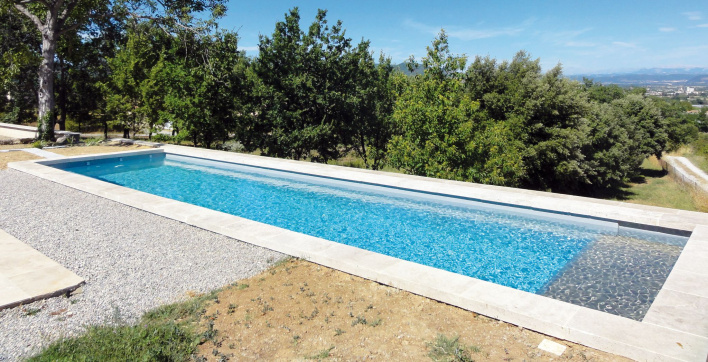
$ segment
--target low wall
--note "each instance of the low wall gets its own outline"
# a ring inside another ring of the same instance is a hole
[[[664,156],[659,161],[663,168],[675,179],[679,182],[696,190],[703,193],[708,194],[708,179],[699,175],[695,174],[695,172],[691,172],[685,163],[689,163],[691,162],[682,157]]]
[[[37,129],[36,127],[4,123],[0,123],[0,136],[21,139],[36,139],[38,135]],[[66,135],[68,142],[77,143],[80,141],[80,133],[65,131],[55,131],[55,136],[58,138]]]

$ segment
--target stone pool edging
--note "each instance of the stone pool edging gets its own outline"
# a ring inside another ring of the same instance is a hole
[[[373,171],[178,146],[165,146],[160,149],[74,157],[56,161],[46,160],[11,163],[8,167],[147,211],[240,240],[281,252],[421,295],[556,337],[638,360],[668,360],[705,361],[708,350],[708,264],[708,215],[699,213],[563,195]],[[693,233],[667,280],[643,321],[639,322],[495,284],[260,223],[235,216],[106,183],[98,180],[45,166],[69,160],[91,160],[117,157],[128,154],[145,154],[162,152],[357,181],[509,204],[618,221],[627,224],[643,224],[653,228],[682,230]]]

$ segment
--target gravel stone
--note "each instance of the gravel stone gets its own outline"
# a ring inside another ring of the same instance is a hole
[[[87,280],[81,292],[70,296],[58,297],[0,311],[0,361],[17,360],[31,356],[59,338],[81,334],[88,325],[136,322],[143,313],[160,305],[186,299],[191,292],[203,293],[262,272],[285,255],[140,210],[13,170],[0,171],[0,228]]]

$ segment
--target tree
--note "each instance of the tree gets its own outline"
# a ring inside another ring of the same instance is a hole
[[[36,98],[31,94],[36,93],[37,74],[33,71],[39,63],[38,52],[40,45],[33,30],[33,25],[29,20],[12,14],[9,9],[0,7],[0,114],[0,122],[17,123],[33,118],[33,112],[36,107]]]
[[[253,64],[253,73],[256,79],[254,101],[260,105],[254,112],[253,123],[245,128],[252,135],[244,135],[250,147],[259,148],[264,154],[299,159],[310,157],[313,161],[326,162],[340,157],[348,151],[351,126],[354,122],[357,105],[363,98],[357,98],[357,82],[368,82],[362,78],[361,66],[362,58],[368,51],[368,43],[364,42],[354,49],[340,22],[330,27],[326,19],[326,11],[319,10],[315,20],[306,32],[301,29],[298,8],[293,8],[286,16],[284,21],[278,22],[272,37],[261,36],[258,55]],[[253,135],[261,135],[257,141]]]
[[[524,172],[521,160],[520,145],[508,124],[493,121],[479,110],[479,102],[474,100],[466,91],[464,76],[465,58],[453,55],[449,52],[446,33],[442,32],[428,49],[428,54],[423,60],[423,74],[415,77],[398,99],[394,108],[393,119],[396,126],[396,133],[389,144],[389,160],[392,165],[403,169],[409,173],[425,176],[503,185],[517,185]],[[415,68],[412,58],[410,68]]]
[[[0,8],[9,8],[30,19],[41,36],[41,60],[38,70],[38,112],[40,137],[44,139],[52,138],[55,119],[54,73],[56,52],[59,41],[65,34],[93,24],[98,24],[106,19],[121,22],[128,18],[153,20],[157,24],[170,28],[191,28],[194,20],[192,13],[197,12],[211,11],[213,16],[222,16],[225,10],[222,0],[190,0],[171,2],[162,2],[147,0],[1,0]]]
[[[134,135],[148,122],[154,124],[157,110],[152,111],[152,107],[160,104],[149,97],[153,94],[145,89],[155,84],[149,79],[151,75],[155,75],[152,69],[160,62],[165,51],[171,47],[172,38],[148,23],[142,23],[129,28],[126,41],[113,58],[108,59],[108,64],[111,70],[109,81],[103,86],[106,94],[106,109],[117,123],[123,127],[124,133],[123,137],[129,138],[131,131]],[[147,121],[152,117],[152,121]]]
[[[402,72],[395,70],[391,63],[391,59],[381,55],[377,66],[368,50],[368,43],[358,46],[358,76],[355,82],[356,86],[352,104],[354,108],[352,121],[347,132],[349,141],[356,154],[363,160],[365,167],[376,170],[383,167],[387,154],[387,146],[392,136],[394,128],[392,118],[393,110],[398,96],[407,85],[407,78]]]
[[[568,191],[576,190],[589,183],[587,166],[583,161],[582,149],[586,141],[587,121],[584,117],[587,111],[587,100],[581,93],[577,84],[563,77],[560,64],[544,74],[541,70],[539,59],[533,60],[523,51],[516,54],[512,61],[497,63],[494,59],[477,57],[466,73],[467,77],[466,87],[469,95],[480,103],[480,110],[490,122],[502,124],[513,133],[512,139],[522,144],[518,148],[522,154],[524,173],[522,179],[516,181],[522,186],[541,190]]]
[[[202,36],[195,39],[195,57],[175,62],[165,73],[170,81],[166,82],[173,90],[167,92],[168,98],[165,103],[166,113],[175,124],[192,139],[194,145],[200,144],[210,149],[215,141],[226,141],[231,133],[237,133],[240,119],[249,116],[243,102],[249,91],[245,85],[246,79],[246,70],[249,66],[249,61],[244,52],[238,50],[238,38],[235,33],[222,31],[215,34]]]

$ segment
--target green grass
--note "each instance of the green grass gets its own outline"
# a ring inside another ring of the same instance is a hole
[[[634,179],[624,187],[610,194],[604,196],[604,198],[633,203],[655,206],[687,210],[692,211],[700,211],[705,210],[700,199],[696,198],[693,192],[670,177],[661,167],[658,161],[653,157],[645,160],[641,167],[640,175]]]
[[[708,160],[705,156],[696,154],[684,154],[684,158],[685,157],[690,160],[693,164],[703,171],[707,173],[708,173]]]
[[[186,361],[196,350],[199,340],[197,336],[191,329],[179,324],[169,322],[154,324],[141,324],[133,326],[124,326],[110,327],[106,326],[92,327],[81,337],[61,340],[53,344],[40,354],[29,359],[30,361]]]
[[[141,321],[135,325],[102,326],[90,327],[83,336],[62,339],[52,344],[39,354],[29,359],[30,361],[189,361],[199,345],[204,341],[205,334],[197,331],[196,324],[205,312],[206,304],[216,300],[220,289],[207,294],[189,299],[183,302],[165,305],[152,310],[143,315]]]
[[[470,351],[479,352],[479,348],[475,346],[465,346],[459,342],[459,336],[452,337],[448,337],[442,334],[439,334],[434,342],[428,343],[429,352],[428,356],[434,361],[439,362],[445,361],[466,362],[474,361],[471,356]]]

